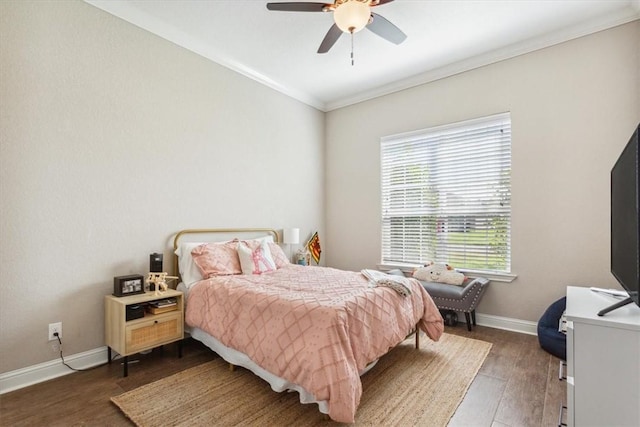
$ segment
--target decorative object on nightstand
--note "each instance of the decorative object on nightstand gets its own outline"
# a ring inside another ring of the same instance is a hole
[[[153,272],[149,272],[147,279],[147,283],[149,284],[149,290],[154,291],[154,295],[158,296],[162,294],[167,291],[168,287],[166,283],[166,279],[178,279],[178,276],[168,276],[168,273],[164,272],[157,273]]]
[[[163,272],[163,254],[157,253],[154,253],[150,254],[150,267],[149,271],[152,272]]]
[[[305,266],[310,265],[311,254],[309,252],[306,246],[302,248],[301,248],[297,251],[295,256],[295,260],[294,260],[296,264]]]
[[[128,356],[178,341],[178,356],[182,357],[182,340],[184,336],[184,293],[169,288],[160,298],[151,291],[144,294],[119,297],[109,295],[105,296],[105,338],[108,349],[108,359],[110,364],[112,349],[123,357],[123,376],[128,376]]]
[[[283,229],[283,243],[287,245],[287,256],[291,262],[291,256],[290,245],[295,245],[299,244],[299,228],[292,228],[288,229]]]
[[[114,288],[113,295],[117,297],[121,297],[129,295],[141,294],[145,292],[144,287],[144,279],[142,275],[127,275],[125,276],[120,276],[114,277]]]

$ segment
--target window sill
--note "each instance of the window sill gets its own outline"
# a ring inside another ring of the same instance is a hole
[[[516,274],[509,273],[495,272],[473,270],[457,269],[457,271],[464,273],[468,277],[474,278],[479,277],[483,277],[495,282],[507,282],[509,283],[513,281],[517,278]],[[400,263],[386,263],[377,265],[378,269],[385,271],[393,269],[399,269],[405,273],[411,273],[420,265]]]

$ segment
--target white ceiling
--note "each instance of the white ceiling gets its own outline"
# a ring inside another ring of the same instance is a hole
[[[376,7],[372,10],[390,21],[409,36],[403,44],[395,45],[365,29],[353,35],[355,66],[350,61],[351,37],[344,33],[327,54],[316,54],[318,47],[333,22],[332,13],[275,12],[266,10],[267,1],[251,0],[85,0],[86,2],[323,111],[328,111],[378,96],[417,85],[592,33],[640,18],[640,0],[399,0]]]

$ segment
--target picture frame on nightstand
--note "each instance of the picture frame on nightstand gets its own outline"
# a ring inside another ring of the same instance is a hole
[[[141,294],[145,292],[144,285],[144,276],[135,274],[137,275],[133,275],[119,276],[114,277],[114,287],[113,296],[120,297],[132,295]]]

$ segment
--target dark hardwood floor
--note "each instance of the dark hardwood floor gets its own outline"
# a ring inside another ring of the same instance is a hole
[[[565,383],[558,380],[559,360],[545,352],[538,346],[537,337],[479,326],[469,333],[463,323],[455,327],[447,327],[446,332],[494,343],[491,351],[451,421],[449,426],[490,426],[495,427],[514,426],[556,426],[561,402],[566,403]],[[89,371],[75,373],[5,394],[0,395],[0,426],[128,426],[132,425],[110,401],[111,397],[215,358],[218,356],[195,340],[187,339],[184,344],[182,359],[177,358],[177,349],[175,345],[166,346],[163,352],[156,350],[150,354],[131,356],[140,361],[130,365],[128,378],[122,378],[122,366],[118,361]]]

